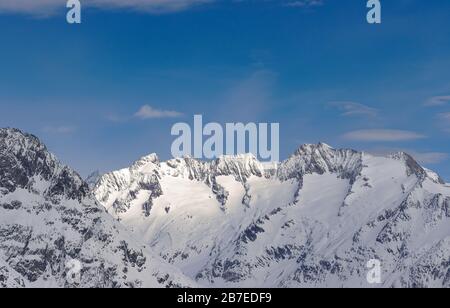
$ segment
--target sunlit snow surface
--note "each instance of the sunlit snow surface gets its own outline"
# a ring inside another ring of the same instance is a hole
[[[387,157],[378,157],[349,150],[335,150],[324,144],[303,146],[290,159],[275,166],[260,163],[251,155],[223,158],[207,163],[188,158],[162,162],[154,155],[141,159],[130,168],[105,175],[96,186],[95,195],[111,214],[117,218],[162,257],[203,286],[248,287],[281,287],[316,286],[335,287],[344,286],[371,287],[366,280],[367,262],[373,258],[382,261],[383,283],[377,287],[403,286],[410,287],[433,286],[450,286],[450,189],[436,174],[422,168],[408,155],[400,153]]]
[[[9,129],[0,129],[0,287],[155,287],[178,286],[197,286],[195,282],[182,274],[180,270],[164,261],[147,247],[121,224],[108,214],[102,206],[95,201],[87,186],[75,172],[59,163],[34,136],[24,134],[17,130]],[[75,260],[81,264],[82,275],[76,280],[66,279],[70,269],[67,266],[71,260]]]
[[[155,154],[141,158],[129,168],[110,173],[101,177],[92,191],[76,172],[60,163],[37,138],[13,129],[0,129],[0,287],[319,287],[450,287],[450,187],[435,173],[420,166],[406,153],[397,153],[384,158],[350,150],[336,150],[325,144],[304,145],[287,160],[277,164],[260,163],[253,155],[228,156],[209,162],[186,158],[160,162]],[[382,267],[382,284],[368,285],[366,263],[372,259],[380,260]],[[69,281],[67,263],[77,259],[83,266],[80,281]]]

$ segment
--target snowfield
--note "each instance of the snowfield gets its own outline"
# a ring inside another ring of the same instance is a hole
[[[131,168],[104,175],[94,188],[96,198],[105,208],[166,261],[203,286],[214,287],[374,287],[367,282],[367,261],[374,259],[381,260],[383,282],[379,287],[450,287],[450,188],[434,173],[421,167],[406,153],[398,153],[385,158],[349,150],[336,150],[324,144],[303,146],[289,159],[274,166],[260,163],[252,155],[226,156],[211,162],[202,162],[189,158],[160,162],[154,154],[137,161]]]

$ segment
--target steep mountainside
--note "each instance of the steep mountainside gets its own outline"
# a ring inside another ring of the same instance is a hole
[[[385,157],[379,157],[351,150],[336,150],[324,144],[302,146],[291,158],[278,164],[263,164],[251,155],[224,157],[211,162],[203,162],[188,158],[160,162],[156,154],[144,157],[129,168],[104,175],[94,188],[95,197],[113,215],[145,242],[151,250],[204,286],[273,287],[321,286],[330,287],[349,286],[368,287],[366,262],[373,259],[380,260],[382,267],[382,284],[377,287],[450,287],[450,188],[435,174],[423,168],[404,152]]]
[[[177,269],[151,253],[150,249],[140,244],[127,229],[109,215],[94,199],[87,184],[71,169],[60,164],[56,159],[37,138],[14,129],[0,129],[0,287],[138,287],[191,286],[195,284]],[[74,275],[74,262],[80,265],[81,275]]]
[[[94,187],[101,177],[102,176],[98,170],[89,175],[85,180],[85,181],[88,185],[90,189],[93,189]]]
[[[423,168],[404,152],[385,157],[379,157],[351,150],[336,150],[324,144],[303,146],[287,160],[278,164],[263,164],[251,155],[227,156],[208,163],[185,157],[161,163],[156,155],[145,156],[129,168],[103,175],[90,193],[89,185],[69,168],[60,164],[37,138],[13,129],[0,129],[0,287],[163,287],[170,286],[293,287],[301,286],[410,287],[450,287],[450,187],[434,173]],[[381,261],[382,284],[368,285],[366,263],[373,259]],[[75,261],[81,266],[80,275],[72,276]]]

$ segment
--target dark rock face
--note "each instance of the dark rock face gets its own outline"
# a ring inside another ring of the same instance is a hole
[[[21,288],[25,287],[25,283],[23,279],[20,275],[19,273],[18,273],[7,264],[5,262],[1,261],[0,261],[0,288]]]
[[[344,179],[349,179],[353,183],[360,174],[363,167],[362,158],[362,153],[352,150],[335,150],[324,144],[321,143],[317,145],[304,145],[292,156],[287,160],[282,162],[278,171],[278,176],[282,179],[286,180],[291,179],[301,179],[304,175],[311,174],[323,174],[328,172],[337,174]]]
[[[54,197],[63,196],[81,201],[89,192],[89,188],[74,171],[61,165],[53,155],[48,152],[46,147],[40,142],[38,138],[32,135],[22,133],[18,130],[14,129],[0,129],[0,187],[7,192],[13,192],[19,188],[26,189],[34,188],[34,181],[39,180],[45,181],[50,183],[49,187],[41,193],[50,198]]]
[[[243,234],[241,238],[244,243],[246,243],[249,241],[250,241],[254,242],[257,238],[258,233],[263,233],[266,231],[260,227],[256,224],[253,224],[247,228],[243,233]]]
[[[60,174],[56,177],[54,185],[49,189],[48,193],[49,197],[52,197],[64,195],[71,199],[80,201],[88,195],[90,191],[88,185],[81,180],[81,178],[76,178],[71,170],[66,167],[64,167]]]
[[[0,129],[0,186],[11,192],[19,188],[25,188],[29,182],[30,178],[38,174],[42,175],[45,180],[50,180],[51,172],[55,166],[52,157],[45,155],[46,151],[45,147],[41,145],[37,138],[31,135],[22,135],[18,130],[10,129]]]
[[[97,171],[92,172],[85,180],[85,181],[88,185],[91,190],[95,188],[95,187],[102,175],[99,173],[101,172],[97,170]]]
[[[0,208],[1,207],[7,210],[16,210],[22,207],[22,202],[15,200],[17,201],[11,201],[10,203],[6,203],[0,204]]]
[[[71,169],[60,164],[57,160],[36,137],[13,129],[0,129],[0,287],[33,287],[40,286],[63,287],[117,287],[186,285],[190,281],[170,267],[164,269],[164,265],[146,252],[144,246],[138,243],[125,228],[107,214],[91,195],[88,185]],[[81,264],[79,280],[75,281],[68,279],[70,269],[68,265],[72,259]],[[126,275],[121,271],[127,267]],[[123,258],[116,258],[122,252]],[[160,285],[161,277],[165,278]],[[161,270],[154,269],[160,266]]]

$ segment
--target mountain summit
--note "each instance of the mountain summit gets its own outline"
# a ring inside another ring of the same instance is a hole
[[[335,149],[325,144],[302,145],[289,159],[277,164],[263,164],[252,155],[226,156],[210,162],[199,161],[191,158],[181,158],[162,162],[154,154],[137,161],[132,167],[104,175],[99,181],[94,191],[96,198],[110,213],[128,227],[155,252],[203,286],[234,287],[250,286],[255,287],[367,287],[367,263],[372,260],[380,261],[382,272],[382,283],[377,287],[450,287],[450,188],[435,174],[423,168],[408,154],[400,152],[383,158],[347,149]]]
[[[76,172],[60,163],[35,136],[13,129],[0,129],[0,287],[174,287],[178,286],[235,287],[450,287],[450,187],[436,174],[422,167],[407,153],[398,153],[383,157],[347,149],[336,149],[324,144],[303,145],[288,160],[275,164],[260,163],[253,155],[226,156],[207,162],[185,157],[163,162],[154,154],[141,158],[130,167],[101,176],[92,191]],[[381,266],[381,284],[369,284],[367,264],[376,259]],[[77,280],[71,279],[74,261],[81,266]]]
[[[35,136],[23,133],[15,129],[0,129],[0,287],[146,287],[169,286],[191,286],[196,285],[177,269],[156,256],[124,227],[105,212],[104,208],[95,201],[87,185],[76,172],[60,163]],[[74,263],[79,264],[79,279],[68,279],[72,272]]]

